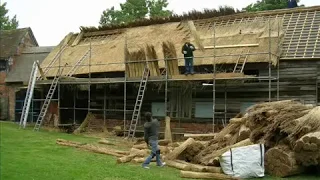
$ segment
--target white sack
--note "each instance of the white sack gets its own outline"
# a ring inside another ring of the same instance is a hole
[[[264,177],[264,171],[265,173],[264,164],[264,159],[265,149],[263,144],[256,144],[252,145],[230,149],[229,151],[220,156],[220,164],[224,173],[231,176],[241,178]]]

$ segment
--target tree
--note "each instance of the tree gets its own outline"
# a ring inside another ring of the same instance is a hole
[[[259,0],[255,3],[253,3],[247,6],[244,10],[249,12],[260,11],[268,10],[283,9],[288,8],[288,1],[290,0],[265,0],[259,1]],[[299,2],[299,0],[295,0],[297,1],[298,4]]]
[[[167,8],[168,4],[167,0],[126,0],[126,2],[124,3],[120,3],[120,10],[115,10],[115,8],[113,7],[109,8],[104,11],[103,12],[100,19],[100,25],[115,25],[124,24],[147,18],[147,17],[151,18],[155,18],[168,17],[173,14],[171,13],[173,12],[164,9]]]
[[[151,18],[155,18],[168,17],[173,14],[173,12],[168,10],[163,10],[168,6],[169,2],[168,4],[167,0],[150,0],[146,2],[148,3],[147,4],[149,9],[149,15]]]
[[[7,16],[8,10],[6,8],[6,2],[5,2],[1,5],[0,6],[0,30],[4,30],[17,29],[17,28],[19,24],[18,19],[17,21],[16,14],[11,20],[8,15]]]

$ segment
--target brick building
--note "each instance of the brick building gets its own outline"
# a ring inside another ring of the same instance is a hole
[[[29,78],[33,61],[37,60],[42,61],[45,57],[50,51],[50,47],[39,47],[38,43],[30,27],[26,28],[22,28],[13,30],[1,30],[0,35],[0,102],[0,120],[15,120],[16,93],[20,91],[25,91],[24,88],[28,83]],[[41,56],[38,56],[40,52]],[[23,93],[19,93],[23,95],[24,97]]]

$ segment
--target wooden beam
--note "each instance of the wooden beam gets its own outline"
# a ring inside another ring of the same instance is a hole
[[[39,61],[36,61],[37,66],[39,70],[41,77],[45,80],[47,80],[47,78],[46,78],[44,73],[39,63]]]
[[[185,76],[187,75],[176,75],[170,76],[169,75],[168,80],[181,81],[195,81],[212,80],[213,76],[212,72],[209,74],[197,74],[191,75]],[[116,83],[121,83],[125,82],[123,77],[120,78],[91,78],[90,82],[93,84]],[[226,79],[231,78],[229,79],[236,78],[251,78],[255,76],[245,75],[241,73],[218,73],[217,72],[216,77],[217,80],[222,79]],[[60,83],[65,84],[69,84],[67,83],[74,84],[82,84],[80,83],[87,84],[90,80],[87,78],[62,77]],[[165,76],[157,76],[155,77],[150,77],[148,81],[148,82],[152,82],[165,81]],[[142,79],[137,77],[127,78],[127,82],[140,82],[141,80]],[[47,80],[49,81],[42,80],[44,81],[38,81],[37,84],[51,84],[53,80]]]
[[[248,47],[257,47],[260,45],[258,44],[237,44],[233,45],[229,45],[213,46],[206,46],[203,48],[208,49],[215,49],[213,48],[217,49],[230,48]]]
[[[84,33],[83,37],[84,35],[84,37],[99,36],[106,35],[119,34],[125,32],[125,29],[117,29],[115,30],[108,30],[104,31],[88,32]]]
[[[80,32],[76,38],[73,42],[71,46],[75,46],[78,45],[82,38],[84,34],[83,32]]]

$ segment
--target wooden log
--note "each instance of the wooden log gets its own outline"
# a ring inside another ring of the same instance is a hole
[[[193,138],[188,138],[187,140],[178,147],[173,150],[173,151],[166,155],[166,159],[171,160],[176,159],[186,148],[196,142],[195,141]]]
[[[164,139],[170,142],[172,142],[172,136],[170,122],[170,117],[166,116],[165,119],[165,137]]]
[[[266,152],[265,159],[265,166],[266,170],[270,175],[280,177],[285,177],[302,173],[304,171],[303,167],[298,165],[296,161],[295,153],[287,146],[277,146],[270,149]]]
[[[133,148],[138,149],[149,149],[149,148],[146,143],[141,144],[133,145],[132,149]]]
[[[75,147],[77,148],[86,150],[97,153],[110,155],[118,157],[122,157],[124,155],[116,152],[115,151],[115,150],[102,147],[100,147],[88,144],[83,144],[76,142],[67,141],[59,139],[55,142],[60,145],[67,146]]]
[[[144,162],[146,158],[140,157],[135,157],[134,160],[133,158],[131,162],[136,163],[143,163]],[[155,158],[150,161],[152,162],[156,162]]]
[[[171,167],[181,170],[186,170],[186,171],[190,170],[190,166],[186,164],[179,162],[171,160],[166,160],[166,166],[167,164],[170,168]]]
[[[115,144],[105,139],[102,139],[97,142],[100,144],[111,145],[115,145]]]
[[[136,154],[129,154],[131,155],[121,157],[117,159],[117,163],[125,163],[129,162],[135,158],[136,156]]]
[[[163,140],[159,140],[158,142],[159,146],[166,146],[170,143],[172,142],[172,141],[164,139]]]
[[[185,132],[184,137],[192,138],[201,137],[210,137],[214,138],[216,135],[216,133],[206,134],[194,134],[186,133]]]
[[[150,150],[145,149],[141,150],[133,148],[131,148],[130,153],[130,155],[134,155],[138,157],[144,157],[149,155],[150,154]]]
[[[222,171],[221,167],[208,166],[204,166],[202,165],[189,163],[181,160],[177,160],[175,161],[183,164],[189,165],[190,169],[190,171],[199,172],[207,172],[218,173],[222,173]]]
[[[228,151],[230,148],[234,148],[239,147],[251,145],[254,144],[249,140],[251,139],[247,139],[242,141],[241,141],[233,145],[228,146],[226,147],[213,152],[200,159],[201,163],[201,164],[206,165],[207,165],[211,162],[212,162],[214,158],[216,158],[220,156],[224,153]]]
[[[79,127],[80,128],[77,128],[74,132],[74,134],[78,134],[84,131],[85,131],[85,129],[89,123],[94,117],[94,115],[90,112],[88,112],[86,117],[84,121],[83,121]]]
[[[239,178],[235,178],[221,173],[214,173],[200,172],[184,171],[180,171],[180,174],[182,178],[186,178],[201,179],[207,179],[224,180],[236,180]]]

